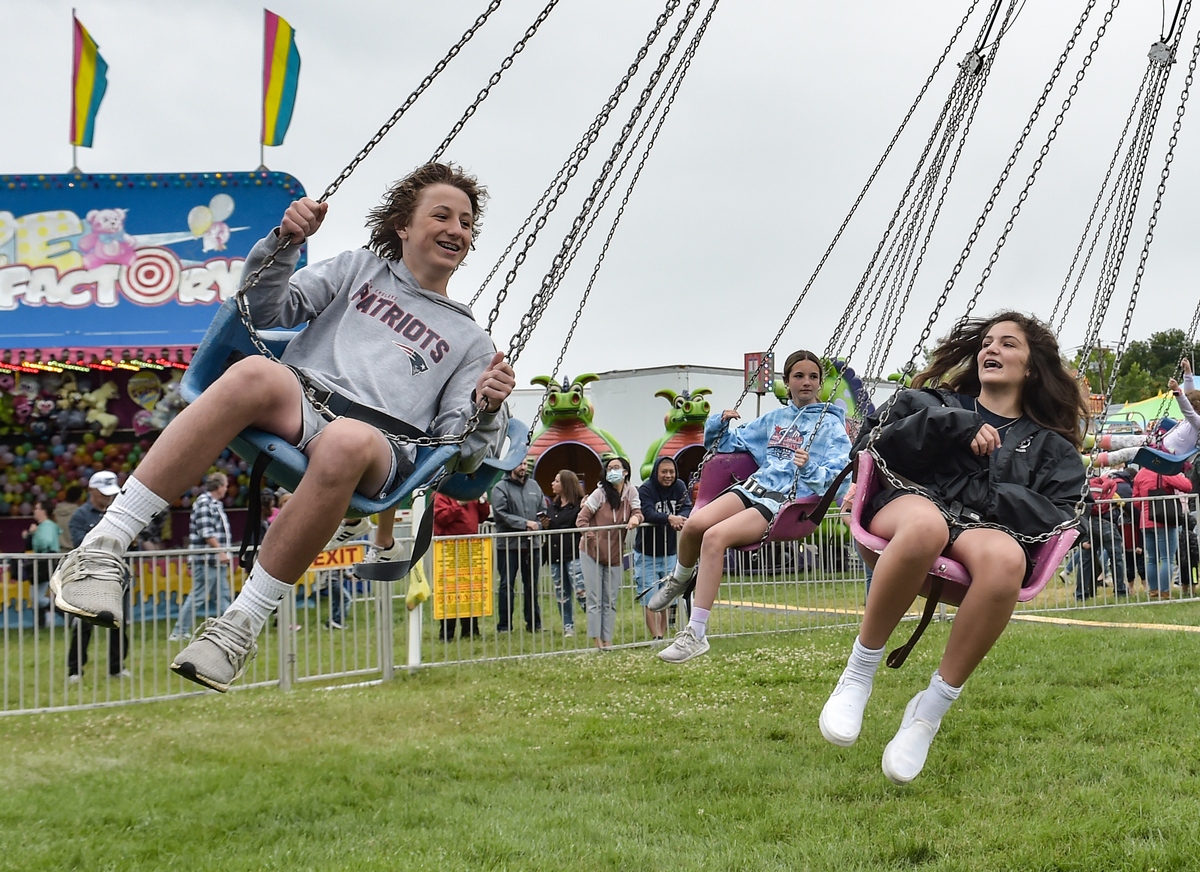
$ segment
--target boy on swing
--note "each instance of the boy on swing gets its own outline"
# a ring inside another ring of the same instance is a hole
[[[168,426],[127,481],[101,523],[60,564],[49,583],[58,609],[100,626],[121,627],[125,550],[149,520],[199,479],[235,435],[249,425],[279,436],[303,450],[310,462],[302,481],[267,533],[248,581],[224,615],[213,620],[172,660],[172,671],[222,693],[241,674],[266,621],[339,527],[354,492],[382,499],[413,471],[413,449],[395,445],[381,431],[425,430],[435,435],[461,434],[478,406],[479,426],[462,444],[457,468],[470,472],[501,443],[507,422],[504,404],[515,383],[513,371],[465,306],[447,297],[448,280],[470,250],[487,192],[458,167],[436,163],[422,166],[394,185],[368,219],[370,247],[348,252],[293,273],[300,244],[319,229],[328,208],[306,197],[289,205],[279,227],[252,249],[244,268],[252,272],[274,248],[280,234],[292,240],[247,296],[256,327],[290,327],[307,321],[309,326],[290,343],[280,364],[259,355],[238,361]]]

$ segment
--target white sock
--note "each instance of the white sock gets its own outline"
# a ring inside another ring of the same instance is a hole
[[[257,637],[274,611],[287,596],[294,595],[295,586],[279,580],[268,573],[257,561],[253,567],[249,578],[226,612],[237,610],[250,617],[252,633]]]
[[[684,566],[678,559],[676,565],[671,574],[676,578],[682,581],[686,581],[690,579],[696,570],[695,564]]]
[[[932,675],[928,689],[922,694],[915,709],[914,716],[926,721],[936,727],[954,702],[961,695],[962,687],[955,687],[950,685],[941,677],[939,672],[935,671]]]
[[[705,639],[707,622],[710,614],[710,610],[695,607],[692,611],[688,626],[690,628],[697,639]]]
[[[884,657],[885,648],[873,649],[866,648],[856,636],[844,674],[848,682],[869,688],[873,687],[873,680],[878,668]]]
[[[168,506],[168,502],[150,490],[134,477],[130,476],[121,492],[116,497],[99,522],[85,537],[81,545],[86,545],[102,535],[116,540],[127,550],[134,538],[149,524],[153,517]]]

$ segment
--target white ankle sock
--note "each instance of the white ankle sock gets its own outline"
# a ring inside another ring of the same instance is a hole
[[[863,646],[860,640],[856,637],[844,674],[848,681],[869,688],[873,687],[873,679],[882,660],[885,652],[885,648],[875,649],[870,649]]]
[[[167,501],[150,490],[134,477],[130,476],[122,489],[96,526],[85,537],[81,544],[85,545],[97,538],[103,536],[115,539],[127,550],[132,541],[150,522],[153,517],[168,506]]]
[[[928,722],[936,727],[954,702],[961,695],[962,687],[955,687],[950,685],[941,677],[939,672],[935,671],[932,675],[928,689],[922,694],[914,712],[914,716]]]
[[[710,614],[710,610],[695,607],[692,611],[688,626],[698,640],[705,638],[706,632],[706,625]]]
[[[689,580],[695,572],[696,568],[695,564],[689,566],[685,566],[677,560],[676,566],[672,571],[673,576],[682,581]]]
[[[295,586],[279,580],[268,573],[259,562],[254,564],[249,578],[227,611],[238,610],[250,618],[252,632],[256,636],[261,632],[268,619],[285,597],[294,594]]]

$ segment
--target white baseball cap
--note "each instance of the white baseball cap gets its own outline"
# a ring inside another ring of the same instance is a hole
[[[88,488],[97,490],[102,494],[106,496],[116,496],[120,491],[116,473],[109,471],[100,471],[93,474],[88,482]]]

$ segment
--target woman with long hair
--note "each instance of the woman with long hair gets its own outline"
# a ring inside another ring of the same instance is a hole
[[[718,452],[748,451],[759,465],[751,479],[730,488],[688,517],[679,535],[676,566],[662,581],[659,589],[646,604],[651,611],[661,611],[686,590],[695,576],[695,601],[688,623],[658,656],[666,662],[680,663],[709,651],[706,625],[720,585],[726,549],[759,542],[784,503],[793,498],[823,494],[847,464],[850,445],[842,407],[817,401],[824,374],[822,360],[811,351],[800,350],[788,355],[783,372],[790,400],[786,406],[771,411],[741,427],[725,429],[740,413],[732,409],[709,416],[705,428],[705,447],[715,446]]]
[[[1027,542],[1017,537],[1039,537],[1074,524],[1087,482],[1079,452],[1088,411],[1084,395],[1060,355],[1056,339],[1044,323],[1010,310],[987,319],[962,320],[936,349],[927,368],[865,424],[853,453],[869,447],[896,477],[864,506],[864,523],[872,533],[890,541],[880,555],[863,554],[874,573],[864,617],[847,666],[820,715],[821,734],[832,743],[846,748],[857,740],[876,671],[890,635],[914,601],[933,561],[942,553],[964,565],[972,582],[957,612],[943,657],[929,684],[908,703],[898,733],[883,752],[882,768],[894,783],[908,783],[921,772],[942,719],[966,681],[1004,631],[1031,566]],[[853,486],[843,505],[856,498]]]
[[[549,551],[550,571],[563,623],[563,636],[574,636],[574,597],[583,603],[585,594],[584,578],[580,563],[576,522],[585,495],[578,477],[573,471],[565,469],[558,472],[552,482],[552,498],[546,516],[542,519],[543,527],[552,530],[564,531],[549,536]]]

